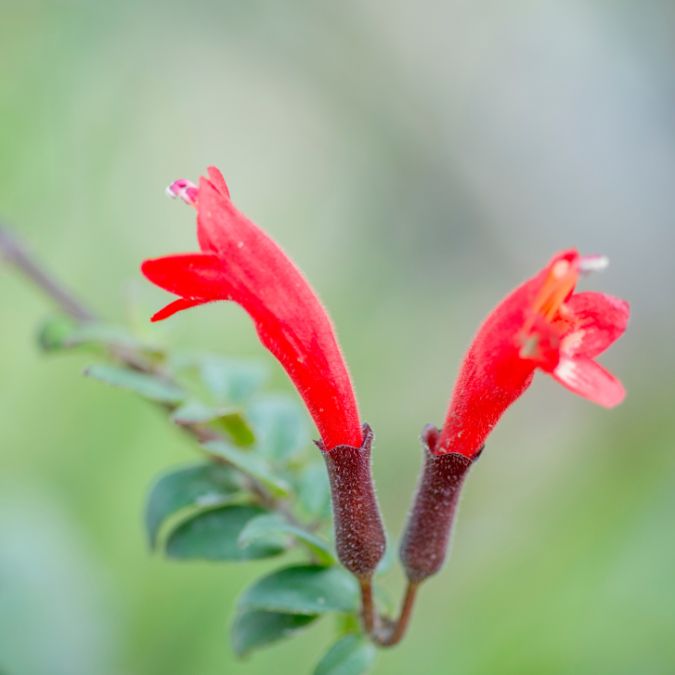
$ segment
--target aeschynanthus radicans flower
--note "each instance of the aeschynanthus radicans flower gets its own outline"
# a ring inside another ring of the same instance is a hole
[[[280,362],[297,388],[309,410],[327,450],[339,445],[361,446],[363,438],[356,400],[349,374],[329,317],[305,278],[277,244],[233,205],[223,175],[214,167],[208,167],[208,177],[201,177],[198,187],[185,179],[174,182],[166,192],[197,208],[197,236],[201,252],[175,255],[145,261],[140,269],[151,282],[180,297],[153,316],[153,322],[165,319],[179,311],[211,301],[231,300],[241,305],[252,318],[261,341]]]
[[[626,330],[630,307],[626,301],[598,292],[573,293],[580,273],[605,268],[608,259],[600,256],[581,257],[576,250],[568,250],[555,255],[546,267],[507,296],[490,314],[479,330],[463,361],[441,434],[434,451],[438,453],[459,453],[470,458],[476,455],[502,414],[529,387],[536,369],[543,370],[571,391],[604,407],[614,407],[623,400],[625,393],[622,384],[593,359],[605,350]]]

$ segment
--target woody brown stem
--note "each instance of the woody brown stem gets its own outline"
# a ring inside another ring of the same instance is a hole
[[[398,618],[394,621],[384,621],[381,628],[375,627],[375,631],[372,635],[375,642],[382,647],[391,647],[396,645],[402,640],[406,633],[412,616],[415,602],[417,596],[418,584],[413,582],[409,582],[406,588]]]
[[[4,228],[0,224],[0,256],[16,268],[48,297],[52,300],[63,313],[77,321],[95,321],[95,315],[66,289],[37,264],[25,247]]]

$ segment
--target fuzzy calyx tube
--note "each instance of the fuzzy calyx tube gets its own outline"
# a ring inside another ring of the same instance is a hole
[[[400,547],[400,559],[410,582],[417,584],[438,572],[443,565],[446,556],[450,534],[456,512],[458,500],[464,480],[474,460],[458,453],[435,454],[434,450],[439,438],[439,430],[431,424],[424,428],[421,439],[424,447],[424,463],[414,502]]]
[[[363,444],[359,447],[340,445],[328,450],[320,443],[316,443],[322,451],[328,471],[332,498],[336,548],[339,560],[347,569],[360,579],[369,579],[384,554],[386,546],[386,538],[376,498],[372,479],[370,458],[373,433],[369,425],[363,425]]]

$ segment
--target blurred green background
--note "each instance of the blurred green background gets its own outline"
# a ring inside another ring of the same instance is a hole
[[[620,409],[609,413],[573,396],[542,376],[504,418],[466,487],[451,563],[424,590],[408,640],[378,660],[376,674],[675,673],[675,414],[674,306],[675,181],[675,5],[671,2],[394,1],[342,2],[48,2],[0,0],[0,216],[40,255],[49,268],[109,320],[131,322],[143,334],[172,345],[257,357],[271,365],[275,387],[291,391],[282,373],[258,344],[248,319],[236,306],[201,307],[156,327],[146,320],[167,298],[138,277],[139,260],[195,248],[193,212],[163,197],[163,187],[176,177],[196,178],[209,162],[221,166],[239,206],[278,240],[306,272],[331,311],[352,371],[364,416],[376,430],[375,475],[391,533],[399,532],[418,470],[420,426],[441,421],[460,357],[482,317],[507,290],[545,263],[554,250],[570,246],[611,256],[611,270],[584,284],[628,298],[634,307],[630,331],[603,361],[624,380],[630,395]],[[237,663],[226,641],[234,601],[245,584],[274,563],[224,566],[168,562],[148,552],[140,522],[145,493],[156,472],[194,457],[192,450],[153,408],[134,397],[80,377],[86,356],[45,357],[35,348],[35,328],[50,309],[44,299],[6,268],[0,269],[0,672],[9,675],[199,675],[309,672],[330,641],[330,626],[316,626],[305,636]]]

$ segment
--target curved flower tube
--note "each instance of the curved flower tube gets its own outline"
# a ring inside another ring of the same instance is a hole
[[[198,187],[184,179],[175,182],[166,190],[171,197],[178,197],[197,209],[197,236],[201,252],[173,255],[144,261],[140,270],[150,281],[179,297],[152,317],[153,321],[163,320],[179,311],[216,300],[231,300],[241,305],[252,318],[262,343],[279,360],[301,395],[318,429],[325,448],[329,451],[338,445],[361,446],[363,439],[357,403],[349,374],[329,317],[306,279],[276,243],[233,205],[223,175],[214,167],[208,167],[208,177],[201,177]]]
[[[575,249],[557,253],[546,267],[507,296],[489,315],[479,330],[463,361],[444,424],[433,453],[458,453],[470,458],[476,456],[484,444],[486,438],[507,408],[528,388],[537,368],[547,373],[571,391],[607,408],[615,407],[624,399],[625,391],[621,383],[593,359],[620,337],[625,330],[630,315],[627,301],[597,292],[574,293],[580,273],[605,268],[608,259],[598,256],[582,257]]]

